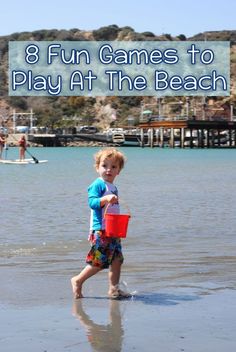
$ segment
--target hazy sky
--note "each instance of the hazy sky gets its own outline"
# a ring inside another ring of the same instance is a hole
[[[133,0],[121,0],[117,1],[99,0],[50,0],[41,0],[37,1],[27,0],[7,0],[1,2],[0,21],[0,36],[11,34],[15,32],[32,31],[42,29],[67,29],[78,28],[82,30],[90,30],[113,24],[120,26],[118,27],[128,26],[132,27],[136,32],[150,31],[156,34],[168,33],[174,35],[184,34],[188,37],[201,32],[227,29],[230,30],[236,30],[236,22],[235,18],[236,8],[236,0],[170,0],[166,1],[160,0],[147,0],[143,1]]]

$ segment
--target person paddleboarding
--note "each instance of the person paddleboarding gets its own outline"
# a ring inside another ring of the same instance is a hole
[[[20,161],[24,161],[25,159],[25,153],[27,145],[25,136],[23,135],[19,141],[18,143],[19,145],[19,157]]]

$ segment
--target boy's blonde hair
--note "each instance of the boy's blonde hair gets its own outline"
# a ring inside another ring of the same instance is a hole
[[[124,166],[124,162],[125,164],[126,159],[123,153],[114,148],[106,148],[108,149],[103,149],[99,151],[94,155],[95,162],[95,166],[96,170],[98,168],[101,161],[102,160],[104,160],[108,158],[112,158],[119,162],[120,171]]]

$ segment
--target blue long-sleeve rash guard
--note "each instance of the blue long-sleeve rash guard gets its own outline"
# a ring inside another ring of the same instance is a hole
[[[118,192],[117,187],[113,184],[106,182],[101,178],[99,176],[88,188],[88,199],[89,205],[91,209],[90,228],[90,231],[97,230],[103,230],[105,229],[104,218],[104,211],[105,207],[101,207],[100,201],[103,196],[111,194],[116,194],[114,195],[118,196]],[[108,213],[119,213],[119,204],[114,204],[109,206],[107,210]]]

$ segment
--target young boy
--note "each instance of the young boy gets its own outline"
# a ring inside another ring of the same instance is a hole
[[[117,299],[130,296],[118,288],[120,278],[121,266],[123,262],[123,257],[121,243],[119,238],[115,238],[105,237],[104,211],[107,207],[107,213],[119,213],[118,191],[113,182],[124,166],[125,158],[121,152],[113,148],[108,149],[100,150],[95,156],[95,167],[99,177],[88,187],[88,193],[89,205],[91,209],[90,230],[90,234],[89,239],[91,244],[91,248],[86,258],[87,264],[80,274],[71,279],[72,287],[75,300],[83,297],[82,290],[83,283],[89,278],[105,268],[109,268],[109,289],[108,294],[110,298]]]

